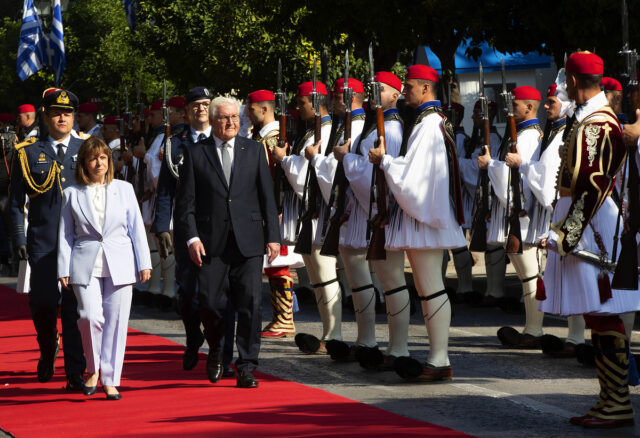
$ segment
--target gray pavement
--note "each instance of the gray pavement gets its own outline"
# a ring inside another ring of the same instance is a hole
[[[595,436],[618,437],[640,436],[640,426],[612,431],[590,431],[568,424],[568,417],[585,413],[597,400],[598,388],[594,369],[582,366],[573,359],[550,359],[535,351],[507,350],[501,347],[496,337],[496,330],[503,325],[523,326],[524,314],[507,314],[497,309],[473,309],[464,304],[455,304],[449,351],[455,377],[452,382],[425,384],[407,384],[393,372],[380,373],[365,371],[356,363],[336,363],[326,356],[300,354],[292,338],[264,340],[262,345],[260,371],[356,400],[408,417],[445,426],[479,437],[570,437]],[[182,325],[176,314],[142,306],[134,305],[129,326],[184,344],[185,340]],[[421,360],[426,360],[428,341],[421,315],[419,311],[412,315],[409,338],[411,354]],[[300,304],[301,311],[295,314],[297,332],[319,334],[322,330],[314,303],[304,299]],[[547,316],[545,320],[545,332],[562,337],[566,335],[566,320]],[[350,342],[356,339],[356,327],[354,315],[346,310],[343,315],[343,339]],[[378,314],[377,338],[382,348],[386,345],[387,334],[384,314]],[[485,289],[481,261],[474,266],[475,286],[479,291]],[[266,323],[271,318],[267,284],[264,282],[263,319]],[[518,280],[508,271],[507,292],[516,296],[519,292]],[[631,389],[635,411],[640,413],[640,387]],[[634,331],[633,351],[640,352],[640,335]],[[450,265],[447,283],[455,288],[455,272]],[[194,371],[206,379],[203,360]],[[205,343],[201,351],[208,351]]]

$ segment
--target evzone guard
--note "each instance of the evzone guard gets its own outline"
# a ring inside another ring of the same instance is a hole
[[[408,68],[403,91],[406,104],[417,112],[413,125],[405,127],[401,149],[398,157],[387,156],[381,147],[370,150],[369,157],[374,165],[379,165],[384,173],[393,200],[385,248],[391,250],[404,250],[410,262],[422,307],[424,319],[429,337],[430,349],[427,361],[423,365],[414,359],[406,358],[402,361],[396,361],[396,369],[401,376],[411,380],[425,381],[446,380],[451,379],[453,373],[448,355],[448,341],[451,316],[451,305],[444,287],[441,269],[443,250],[462,247],[467,243],[461,227],[464,222],[458,165],[452,126],[442,113],[440,103],[436,98],[437,71],[427,66],[415,65]]]
[[[518,167],[521,163],[527,163],[534,157],[539,155],[539,148],[542,135],[537,117],[541,96],[537,89],[530,86],[522,86],[513,89],[509,94],[504,87],[510,122],[514,124],[505,134],[499,153],[499,159],[492,159],[488,149],[478,159],[478,168],[487,170],[493,193],[491,210],[487,233],[487,243],[504,245],[508,256],[522,284],[526,323],[522,334],[511,327],[502,327],[498,332],[498,337],[503,345],[513,348],[539,348],[539,338],[542,334],[542,325],[544,314],[538,310],[535,296],[539,271],[535,246],[527,244],[529,224],[534,203],[530,187],[526,178],[519,172]],[[509,247],[509,243],[518,239],[518,248],[514,250]],[[513,238],[518,233],[520,238]]]
[[[566,129],[565,141],[559,148],[561,163],[557,181],[558,195],[548,238],[545,242],[549,254],[544,277],[545,295],[540,305],[540,311],[558,315],[583,315],[587,326],[591,327],[600,392],[599,400],[586,415],[571,418],[570,423],[588,428],[608,428],[625,426],[634,424],[634,416],[629,393],[629,341],[620,315],[640,309],[640,296],[637,292],[612,288],[610,271],[605,262],[611,257],[615,257],[613,243],[618,217],[618,208],[610,196],[618,173],[626,157],[620,124],[599,86],[604,68],[602,59],[593,53],[576,51],[566,60],[566,76],[567,94],[578,105],[570,124]],[[637,290],[637,266],[632,266],[631,276]]]
[[[328,97],[325,84],[313,81],[300,84],[297,90],[297,110],[302,121],[313,122],[312,127],[301,136],[296,137],[290,156],[284,148],[275,148],[272,153],[276,161],[280,163],[289,186],[284,194],[281,228],[283,243],[287,245],[299,245],[298,222],[301,211],[319,207],[320,211],[315,210],[319,217],[327,206],[318,192],[317,181],[305,155],[305,147],[320,144],[319,153],[323,154],[328,145],[331,129],[331,118],[328,113],[327,104]],[[342,307],[341,292],[336,273],[336,257],[320,255],[322,230],[317,228],[317,219],[309,214],[305,219],[307,227],[302,257],[311,281],[323,327],[321,338],[305,333],[297,333],[296,343],[302,352],[326,354],[326,342],[333,339],[342,340],[341,324],[342,320]]]
[[[393,370],[395,359],[409,356],[408,345],[408,330],[410,315],[410,299],[404,274],[404,250],[386,250],[386,258],[371,261],[384,290],[389,332],[389,344],[384,354],[379,351],[375,337],[375,316],[372,304],[366,308],[360,306],[361,312],[357,314],[358,336],[356,343],[360,350],[357,355],[360,364],[367,369]],[[345,175],[349,182],[349,216],[347,222],[343,225],[344,233],[340,246],[341,254],[358,253],[364,260],[367,250],[367,222],[369,214],[368,209],[372,205],[372,214],[377,214],[377,208],[372,199],[371,180],[374,169],[368,158],[369,150],[373,149],[379,140],[375,119],[371,118],[359,139],[352,147],[350,143],[334,147],[334,155],[337,160],[343,163]],[[389,72],[377,72],[373,79],[379,88],[379,103],[384,119],[384,142],[387,154],[397,158],[402,142],[402,123],[396,105],[403,84],[397,76]],[[372,290],[365,295],[354,294],[354,304],[358,302],[356,297],[365,305],[375,299]]]
[[[287,246],[282,244],[280,254],[270,265],[265,261],[264,272],[269,281],[272,312],[272,319],[263,329],[261,333],[262,337],[271,338],[289,337],[295,335],[295,327],[293,318],[294,302],[293,279],[290,272],[290,267],[303,267],[302,258]],[[277,165],[273,155],[274,149],[278,147],[281,133],[280,128],[280,122],[275,118],[276,97],[273,92],[266,90],[256,90],[248,95],[247,105],[245,110],[253,125],[252,138],[264,145],[272,176],[275,178]],[[275,199],[280,199],[277,193]]]

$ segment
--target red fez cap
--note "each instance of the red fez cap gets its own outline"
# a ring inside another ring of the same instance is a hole
[[[298,96],[307,96],[311,95],[313,86],[313,82],[304,82],[298,86]],[[321,95],[327,95],[327,90],[325,84],[320,82],[316,82],[316,88],[317,92]]]
[[[376,73],[374,78],[376,82],[380,82],[390,86],[399,91],[403,90],[402,89],[402,83],[400,79],[393,73],[384,71],[381,71]]]
[[[549,86],[547,90],[547,94],[546,97],[551,97],[556,95],[557,86],[558,85],[554,83]]]
[[[162,100],[157,100],[153,102],[152,101],[150,108],[151,111],[160,110],[162,109]]]
[[[0,122],[7,123],[13,123],[15,120],[14,116],[10,113],[0,113]]]
[[[353,78],[349,78],[348,84],[351,89],[356,93],[364,94],[364,87],[361,81]],[[334,86],[333,93],[342,93],[344,88],[344,83],[345,81],[343,76],[335,81]]]
[[[109,115],[111,116],[107,116],[104,118],[103,125],[117,125],[118,123],[118,118],[117,116]]]
[[[167,107],[184,108],[185,108],[185,103],[186,99],[184,97],[180,96],[174,96],[167,101]]]
[[[603,86],[605,91],[622,91],[622,87],[620,82],[613,78],[609,77],[603,77],[601,81],[601,86]]]
[[[603,74],[603,60],[597,55],[587,51],[582,52],[575,52],[570,55],[566,62],[565,68],[567,72],[578,74],[601,75]]]
[[[35,112],[35,108],[33,105],[29,104],[23,104],[18,107],[18,114],[21,114],[31,112]]]
[[[535,88],[531,86],[521,86],[513,89],[512,92],[515,100],[534,100],[541,101],[541,95],[539,91]]]
[[[434,82],[438,82],[438,73],[432,68],[428,66],[424,65],[417,64],[409,67],[407,71],[406,79],[417,79],[428,80]]]
[[[248,98],[248,103],[250,104],[268,101],[275,101],[275,97],[274,93],[269,90],[257,90],[249,93]]]
[[[87,113],[97,113],[98,111],[98,107],[95,103],[91,102],[87,102],[89,103],[84,103],[79,105],[78,108],[78,112]]]

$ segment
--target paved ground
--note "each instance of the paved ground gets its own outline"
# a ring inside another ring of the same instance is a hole
[[[327,356],[306,356],[299,353],[291,338],[282,340],[265,340],[262,345],[260,371],[319,388],[409,417],[450,427],[479,437],[561,437],[600,436],[613,437],[640,436],[640,427],[605,432],[587,431],[569,424],[568,417],[585,413],[597,399],[598,388],[594,369],[582,366],[573,359],[550,359],[535,351],[510,351],[501,347],[495,335],[498,328],[504,325],[522,326],[524,315],[507,314],[497,309],[474,309],[462,304],[454,305],[454,316],[452,321],[450,358],[454,369],[453,382],[415,385],[404,383],[394,372],[380,373],[364,371],[355,363],[335,363]],[[133,307],[130,326],[184,344],[182,325],[175,314],[137,305]],[[428,342],[421,315],[418,311],[411,319],[409,343],[412,355],[425,360]],[[312,302],[301,302],[301,311],[295,315],[297,331],[319,334],[320,330],[319,318]],[[548,316],[545,320],[546,332],[562,336],[566,335],[566,321]],[[356,338],[356,326],[353,314],[344,312],[343,338],[349,342]],[[381,313],[378,317],[377,337],[382,347],[386,345],[385,316]],[[263,320],[270,320],[267,287],[264,283]],[[478,277],[475,284],[479,290],[484,289],[481,262],[473,270]],[[508,293],[518,294],[518,280],[511,276],[507,278]],[[632,397],[636,411],[640,413],[640,389],[633,388]],[[206,379],[203,360],[194,371]],[[640,351],[637,341],[632,347],[636,353]],[[455,287],[455,279],[448,279],[449,283]],[[640,335],[635,332],[635,341],[640,340]]]

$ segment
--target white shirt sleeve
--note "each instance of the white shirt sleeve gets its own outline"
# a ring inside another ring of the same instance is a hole
[[[442,131],[442,118],[435,113],[426,117],[415,127],[409,139],[406,156],[394,158],[388,154],[384,156],[381,165],[385,173],[387,184],[401,208],[412,217],[434,228],[444,229],[452,225],[455,221],[449,198],[449,178],[448,161],[445,143]]]

